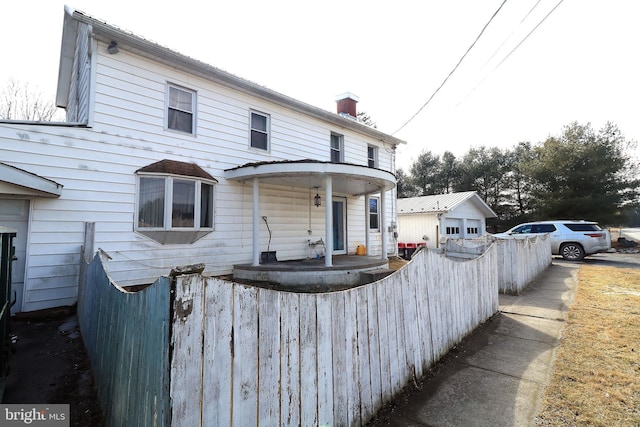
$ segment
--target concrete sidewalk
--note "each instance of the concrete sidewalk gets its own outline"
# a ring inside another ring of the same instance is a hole
[[[419,384],[417,389],[409,390],[382,410],[370,425],[414,426],[532,426],[543,390],[551,372],[555,353],[567,315],[569,305],[573,302],[577,286],[576,273],[579,265],[554,259],[552,265],[519,296],[500,295],[500,312],[484,325],[476,330],[437,364],[430,375]]]

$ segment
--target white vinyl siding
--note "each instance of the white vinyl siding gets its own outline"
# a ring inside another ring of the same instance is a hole
[[[108,55],[105,46],[93,52],[95,89],[85,96],[93,101],[92,128],[0,124],[2,161],[62,184],[63,188],[60,198],[34,198],[29,228],[29,250],[25,278],[27,290],[25,307],[26,311],[73,304],[76,298],[79,260],[85,222],[95,222],[95,246],[109,254],[108,269],[112,278],[123,286],[150,283],[176,265],[205,263],[207,275],[229,274],[234,263],[250,262],[252,255],[252,205],[251,186],[225,181],[224,170],[251,162],[310,159],[328,161],[328,141],[333,125],[195,76],[186,76],[175,68],[161,65],[122,49],[117,55]],[[136,170],[162,159],[195,162],[220,182],[215,185],[215,230],[190,245],[161,244],[136,231]],[[272,234],[271,246],[281,260],[305,258],[308,250],[307,240],[324,238],[324,207],[316,208],[309,203],[309,189],[272,187],[262,184],[260,190],[260,215],[268,216]],[[197,138],[183,132],[166,132],[166,82],[197,90]],[[357,245],[366,242],[363,215],[366,210],[363,197],[347,196],[347,251],[353,254]],[[343,129],[345,161],[367,166],[366,147],[379,143],[350,129]],[[269,151],[251,149],[248,141],[250,111],[269,112]],[[264,224],[260,224],[260,245],[265,251],[270,237]],[[380,166],[391,165],[391,153],[380,149]],[[387,222],[392,220],[392,196],[387,194]],[[379,232],[370,243],[373,253],[380,248]],[[83,94],[89,90],[89,84],[82,89]]]

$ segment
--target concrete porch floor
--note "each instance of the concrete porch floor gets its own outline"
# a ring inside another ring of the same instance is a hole
[[[351,287],[366,283],[368,279],[363,274],[374,272],[380,270],[388,270],[389,266],[388,260],[382,260],[379,256],[337,255],[332,260],[333,265],[329,267],[325,266],[325,258],[319,258],[270,262],[254,266],[248,264],[234,265],[233,274],[233,280],[257,282],[254,284],[266,283],[278,288],[287,290],[316,292],[345,287]]]

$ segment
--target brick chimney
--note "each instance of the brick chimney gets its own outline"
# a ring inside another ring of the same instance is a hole
[[[355,119],[357,115],[357,110],[356,105],[360,98],[349,92],[336,96],[337,109],[337,113],[340,115],[347,116]]]

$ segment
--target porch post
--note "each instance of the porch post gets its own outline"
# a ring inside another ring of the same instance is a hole
[[[388,260],[387,253],[387,248],[388,244],[387,239],[386,211],[386,192],[383,187],[380,190],[380,218],[381,235],[382,243],[382,249],[381,260]]]
[[[252,237],[253,241],[253,257],[252,266],[259,266],[260,264],[259,232],[259,178],[255,177],[257,178],[253,178],[252,207],[253,233]]]
[[[332,267],[333,243],[332,198],[332,176],[330,175],[325,178],[325,201],[326,199],[325,208],[325,267]]]
[[[369,256],[370,254],[370,194],[366,193],[365,197],[365,241],[366,255]]]

